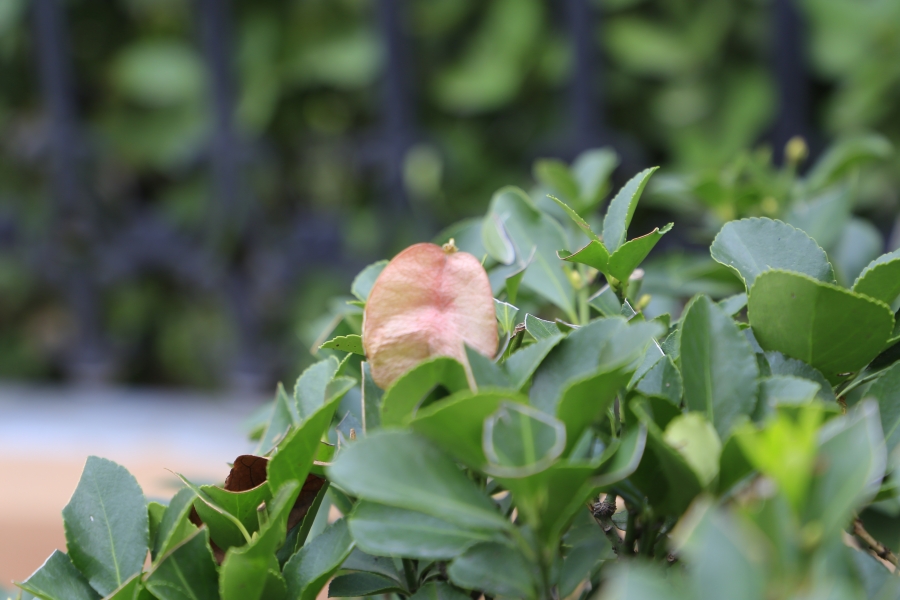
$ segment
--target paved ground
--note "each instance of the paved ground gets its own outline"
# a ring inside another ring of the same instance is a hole
[[[174,470],[199,483],[221,481],[228,472],[227,462],[252,449],[241,424],[265,398],[188,394],[154,390],[57,388],[0,384],[0,575],[0,589],[11,587],[9,581],[26,579],[55,548],[65,549],[61,512],[75,488],[87,456],[98,455],[115,461],[130,469],[150,498],[169,498],[179,482],[166,468]]]

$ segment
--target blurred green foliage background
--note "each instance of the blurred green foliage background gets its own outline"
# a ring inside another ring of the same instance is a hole
[[[416,131],[401,170],[412,218],[390,216],[377,158],[386,54],[375,0],[233,0],[232,60],[237,83],[236,123],[251,152],[246,171],[254,200],[272,222],[299,211],[332,219],[341,230],[339,247],[324,249],[362,265],[430,236],[457,219],[483,213],[492,192],[506,183],[530,187],[532,161],[547,156],[575,157],[569,97],[574,57],[561,2],[546,0],[407,0],[400,3]],[[764,144],[780,107],[773,73],[772,1],[764,0],[595,0],[594,42],[603,66],[595,74],[608,138],[626,162],[614,175],[618,183],[650,163],[664,166],[649,194],[653,206],[637,217],[652,226],[675,219],[680,246],[704,243],[724,220],[752,214],[775,214],[790,192]],[[208,69],[199,39],[195,2],[188,0],[62,0],[68,30],[85,175],[93,202],[104,215],[123,214],[136,206],[152,210],[188,236],[204,231],[212,189],[206,154],[213,125]],[[48,125],[36,70],[37,50],[28,0],[1,0],[0,5],[0,218],[14,225],[0,231],[0,378],[65,379],[65,356],[74,334],[72,310],[22,249],[49,235],[52,216],[44,153]],[[896,0],[799,0],[810,81],[810,147],[815,155],[836,139],[862,146],[863,171],[855,175],[852,209],[890,245],[897,246],[898,157],[890,150],[900,139],[900,4]],[[221,298],[189,289],[165,273],[151,272],[107,284],[102,291],[102,324],[119,356],[112,378],[127,382],[200,386],[225,386],[237,343],[233,323]],[[292,374],[312,358],[308,351],[332,296],[346,291],[353,272],[310,264],[301,281],[255,307],[263,315],[264,333],[278,359],[271,375]]]

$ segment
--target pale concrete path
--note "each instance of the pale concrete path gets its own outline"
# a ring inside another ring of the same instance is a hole
[[[55,548],[66,549],[61,512],[74,491],[87,456],[95,455],[114,460],[133,473],[148,497],[169,498],[180,483],[168,468],[200,483],[221,482],[228,473],[227,462],[254,449],[243,428],[243,422],[266,398],[247,396],[221,396],[121,388],[57,388],[0,384],[0,589],[11,588],[10,581],[26,579]]]

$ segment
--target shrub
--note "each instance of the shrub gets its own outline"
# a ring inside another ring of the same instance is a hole
[[[69,554],[57,552],[20,587],[39,598],[314,598],[326,584],[336,597],[464,598],[468,597],[646,599],[667,598],[896,598],[900,582],[884,564],[897,564],[895,463],[900,436],[900,251],[874,259],[849,287],[839,286],[826,252],[805,232],[779,220],[756,217],[725,223],[710,247],[711,258],[736,274],[746,290],[718,301],[703,293],[690,300],[679,318],[645,315],[640,264],[671,225],[628,240],[628,225],[652,169],[637,174],[611,200],[603,220],[585,218],[593,204],[592,177],[573,178],[569,198],[538,205],[517,187],[498,190],[483,222],[457,227],[454,247],[485,257],[486,271],[462,252],[448,259],[438,247],[422,246],[364,270],[353,283],[350,307],[322,351],[326,357],[303,372],[290,396],[281,386],[256,431],[257,454],[238,457],[223,487],[187,485],[166,506],[146,501],[132,476],[116,464],[92,456],[64,517]],[[406,281],[409,299],[394,289],[386,296],[440,342],[431,347],[420,335],[396,354],[404,361],[424,347],[421,362],[399,370],[381,390],[364,353],[398,349],[359,337],[376,327],[380,342],[405,333],[404,312],[369,306],[370,292]],[[470,325],[492,309],[497,318],[473,333]],[[499,350],[491,357],[480,353],[492,347],[493,327],[500,333]],[[499,300],[476,292],[486,278]],[[540,318],[516,305],[543,306]],[[344,516],[327,525],[329,506]],[[607,283],[590,293],[600,273]]]

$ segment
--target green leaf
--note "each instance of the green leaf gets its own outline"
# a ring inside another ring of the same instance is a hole
[[[526,270],[533,260],[536,247],[534,247],[528,259],[519,263],[514,271],[506,275],[505,280],[505,288],[509,302],[514,303],[517,297],[518,291]]]
[[[439,384],[452,393],[469,387],[465,369],[459,362],[450,357],[437,357],[420,364],[396,380],[385,392],[381,402],[381,422],[383,426],[402,425],[412,418],[416,410],[426,396]]]
[[[397,556],[426,560],[450,560],[476,543],[497,539],[496,531],[461,526],[435,516],[405,509],[387,506],[361,500],[349,517],[349,525],[353,538],[365,552],[378,555]]]
[[[544,359],[557,345],[565,337],[560,332],[541,339],[535,343],[512,354],[503,365],[509,379],[511,388],[518,390],[523,389]]]
[[[759,275],[750,292],[748,315],[756,339],[764,350],[776,350],[819,369],[832,382],[838,382],[840,373],[856,371],[866,365],[883,350],[894,326],[894,318],[888,306],[881,302],[836,286],[817,281],[807,276],[783,271],[770,271]]]
[[[605,246],[611,253],[615,253],[625,242],[628,228],[641,195],[650,177],[659,167],[653,167],[642,171],[636,175],[623,186],[610,203],[603,224],[603,238]]]
[[[800,201],[792,203],[783,220],[790,225],[806,233],[822,247],[831,248],[838,239],[850,216],[851,206],[853,199],[849,186],[845,185],[828,190],[807,202]]]
[[[806,185],[813,190],[820,189],[846,176],[853,169],[857,168],[862,163],[890,157],[893,152],[892,144],[882,136],[875,134],[865,134],[846,139],[832,145],[810,170],[806,178]]]
[[[305,482],[316,456],[321,438],[330,425],[335,411],[344,393],[338,393],[327,399],[325,404],[312,414],[290,433],[288,437],[279,445],[277,451],[268,464],[268,483],[271,490],[277,490],[287,482],[294,481],[301,485]],[[349,380],[348,385],[353,381]]]
[[[291,406],[294,425],[298,425],[323,404],[327,387],[337,373],[340,366],[338,359],[333,356],[316,363],[307,368],[299,377],[295,385],[294,392],[295,405]]]
[[[470,596],[447,583],[441,582],[429,582],[419,588],[415,594],[409,600],[471,600]]]
[[[138,573],[129,578],[122,586],[104,598],[104,600],[138,600],[144,589],[142,585],[142,575]],[[149,592],[144,594],[149,596]]]
[[[240,546],[247,542],[242,531],[231,519],[221,518],[220,508],[242,523],[243,531],[251,534],[260,528],[256,509],[260,504],[272,498],[271,488],[266,482],[254,488],[240,492],[234,492],[212,485],[204,485],[199,488],[206,497],[194,499],[194,507],[203,522],[208,524],[212,540],[224,551],[233,546]],[[208,500],[212,501],[218,509],[211,508]]]
[[[529,395],[532,405],[550,414],[556,414],[557,406],[565,388],[571,381],[600,372],[606,372],[621,368],[632,371],[655,336],[662,333],[662,328],[658,323],[646,322],[628,323],[622,316],[594,320],[571,333],[551,351],[536,371]]]
[[[469,549],[453,561],[447,571],[452,582],[463,588],[480,590],[491,596],[503,596],[521,598],[536,598],[536,584],[534,577],[537,567],[531,564],[515,549],[500,543],[489,542],[477,545]]]
[[[622,311],[622,304],[611,287],[607,284],[600,289],[596,294],[589,298],[589,305],[594,308],[602,315],[608,317],[621,315]]]
[[[383,575],[391,579],[401,585],[402,579],[396,565],[391,557],[379,556],[373,556],[362,551],[357,545],[342,565],[342,569],[353,571],[361,571]]]
[[[678,515],[682,513],[702,490],[703,486],[696,472],[680,453],[665,441],[663,433],[653,419],[647,399],[635,398],[630,405],[632,410],[641,423],[647,427],[647,448],[636,471],[629,478],[650,500],[652,505],[663,514]]]
[[[463,526],[506,530],[510,525],[496,510],[492,501],[483,495],[449,458],[419,436],[410,432],[385,430],[370,434],[365,438],[347,446],[327,470],[330,480],[350,494],[371,501],[437,516]]]
[[[661,238],[665,234],[672,229],[674,223],[669,223],[661,229],[657,228],[647,234],[624,243],[609,257],[608,266],[608,273],[620,281],[627,281],[633,272],[643,261]]]
[[[773,351],[765,353],[766,362],[769,366],[769,370],[772,376],[776,376],[780,375],[797,377],[809,380],[815,383],[819,384],[820,388],[816,396],[825,402],[835,402],[836,398],[831,385],[821,372],[801,361],[787,356],[779,352]]]
[[[481,470],[487,463],[482,443],[484,420],[497,410],[503,402],[515,402],[527,405],[527,398],[519,394],[506,391],[488,390],[476,393],[462,391],[455,394],[421,410],[410,424],[411,428],[429,439],[467,465]]]
[[[504,224],[504,220],[500,215],[494,214],[489,214],[485,219],[482,229],[482,243],[488,255],[503,265],[512,265],[516,259],[516,249],[511,240]]]
[[[324,531],[299,550],[285,565],[283,572],[287,584],[290,597],[299,600],[314,600],[328,581],[337,571],[353,549],[355,543],[344,519],[340,519],[327,527]]]
[[[731,428],[742,415],[751,415],[756,405],[758,366],[753,348],[731,318],[706,296],[699,296],[689,303],[682,320],[679,352],[682,370],[685,404],[688,409],[704,413],[714,425],[721,438],[727,438]]]
[[[682,550],[691,561],[693,574],[690,580],[693,597],[699,600],[718,600],[725,589],[729,590],[728,597],[737,600],[763,600],[766,596],[767,573],[765,560],[768,547],[761,533],[746,526],[723,509],[709,509],[701,516],[691,515],[700,521],[692,527],[681,543]],[[704,507],[696,507],[695,512],[700,512]]]
[[[537,318],[527,313],[524,321],[527,332],[531,334],[536,340],[540,341],[557,336],[561,333],[558,326],[554,323]]]
[[[361,336],[353,334],[352,335],[338,336],[322,344],[319,348],[328,349],[332,349],[344,352],[365,356]]]
[[[388,260],[381,260],[368,266],[355,277],[351,285],[351,293],[361,301],[366,301],[377,278],[388,263]]]
[[[293,412],[292,407],[294,402],[287,394],[282,383],[279,382],[277,388],[271,416],[256,451],[257,455],[265,454],[271,451],[283,438],[287,434],[294,422]]]
[[[586,150],[579,155],[572,164],[570,169],[579,187],[581,202],[578,207],[582,212],[590,210],[596,206],[607,192],[609,187],[609,178],[620,162],[616,152],[608,148]]]
[[[556,407],[556,415],[565,425],[567,444],[567,451],[571,449],[587,427],[603,415],[613,403],[619,390],[626,386],[631,374],[620,369],[585,376],[568,383],[564,390]]]
[[[466,357],[476,385],[478,389],[494,387],[497,388],[510,388],[511,384],[505,368],[466,344],[465,348],[466,352]]]
[[[571,253],[565,250],[558,250],[557,257],[562,260],[586,265],[598,270],[606,276],[610,273],[609,263],[610,259],[610,254],[602,242],[593,240],[575,253]]]
[[[709,249],[713,259],[735,271],[744,282],[749,293],[757,277],[766,270],[779,269],[805,274],[814,279],[829,283],[835,282],[833,269],[821,247],[805,233],[783,222],[764,218],[751,218],[727,223],[720,231]]]
[[[886,451],[876,403],[872,401],[863,401],[846,415],[829,421],[819,432],[820,446],[819,457],[825,467],[813,480],[808,503],[805,507],[805,520],[817,519],[821,521],[825,536],[833,535],[841,530],[855,512],[877,492],[886,467]]]
[[[176,473],[185,485],[195,493],[194,508],[201,507],[197,514],[203,511],[201,516],[209,529],[216,532],[210,535],[217,537],[225,546],[240,545],[250,541],[250,535],[242,521],[219,505],[200,487],[186,479],[183,475]]]
[[[565,163],[557,159],[539,159],[534,162],[533,169],[533,175],[536,180],[551,190],[572,202],[576,202],[579,198],[579,187],[568,167]]]
[[[525,477],[549,468],[564,451],[566,443],[566,429],[562,422],[548,415],[523,404],[504,402],[484,421],[483,440],[484,451],[488,461],[488,467],[484,471],[493,476],[510,478]]]
[[[795,406],[811,402],[819,393],[821,386],[816,382],[800,377],[780,375],[775,375],[761,378],[759,389],[759,403],[756,414],[761,417],[771,414],[777,406],[784,405]]]
[[[151,554],[154,561],[192,534],[195,527],[188,519],[193,502],[196,495],[190,488],[185,487],[181,489],[174,495],[165,511],[155,536]]]
[[[400,586],[392,579],[373,573],[352,573],[336,577],[329,586],[328,597],[351,597],[355,598],[398,593],[407,593],[405,589]]]
[[[301,483],[294,481],[289,481],[278,488],[270,501],[266,502],[266,512],[267,520],[253,537],[249,543],[241,547],[232,547],[227,552],[219,572],[219,583],[222,600],[268,600],[263,595],[269,585],[269,570],[274,570],[277,576],[279,570],[275,552],[285,541],[288,516],[299,494]]]
[[[518,256],[527,256],[535,248],[533,260],[525,272],[522,283],[526,287],[562,309],[574,321],[574,293],[562,267],[556,257],[556,250],[566,245],[566,238],[564,230],[555,220],[539,211],[525,192],[515,187],[506,187],[497,191],[492,198],[484,230],[490,229],[486,224],[492,219],[499,219],[504,225]],[[509,257],[493,256],[498,260]]]
[[[374,382],[371,372],[371,368],[368,362],[361,363],[362,381],[361,389],[362,395],[362,407],[363,425],[366,432],[370,429],[379,427],[381,423],[381,407],[383,392]]]
[[[495,299],[495,313],[503,334],[509,334],[514,328],[516,324],[515,320],[519,309],[511,304]]]
[[[87,461],[79,483],[70,501],[63,510],[67,545],[72,562],[85,575],[92,587],[102,594],[106,595],[117,589],[131,576],[141,571],[149,547],[149,523],[147,502],[135,478],[123,467],[109,460],[91,456]]]
[[[680,577],[667,576],[657,564],[635,561],[628,561],[616,565],[610,578],[601,590],[598,600],[685,600],[689,597],[684,592]]]
[[[82,574],[72,563],[68,555],[55,549],[45,563],[25,581],[17,584],[22,589],[44,600],[95,600],[100,598],[99,594],[94,590]]]
[[[144,586],[159,600],[219,600],[217,568],[209,544],[209,534],[207,528],[200,528],[191,536],[170,551],[148,575]]]
[[[879,230],[870,222],[860,218],[852,217],[842,230],[839,239],[829,250],[829,257],[835,269],[838,283],[845,287],[851,287],[853,282],[870,262],[876,259],[882,254],[884,247],[884,239]]]
[[[871,385],[865,395],[868,398],[873,398],[877,401],[885,440],[889,455],[900,443],[900,361],[883,372],[879,378]]]
[[[747,293],[740,293],[728,297],[721,300],[717,303],[724,312],[730,316],[734,316],[747,306],[748,298]]]
[[[860,274],[853,285],[853,291],[880,300],[893,308],[895,302],[900,294],[900,249],[893,252],[885,254],[871,262]]]
[[[719,460],[722,449],[722,444],[712,424],[699,413],[693,412],[681,415],[670,421],[663,434],[663,439],[680,454],[691,467],[703,486],[709,485],[719,472]]]
[[[645,425],[631,428],[623,433],[618,447],[612,458],[592,480],[592,484],[597,488],[603,489],[627,478],[633,474],[639,466],[646,447],[648,431]]]
[[[656,362],[646,374],[640,378],[634,389],[642,394],[647,396],[667,399],[675,404],[679,404],[682,398],[683,384],[681,373],[675,365],[670,356],[666,355]]]
[[[565,212],[580,229],[593,241],[602,245],[600,238],[595,234],[588,223],[573,209],[564,202],[553,196],[549,195],[548,197],[564,210]]]

